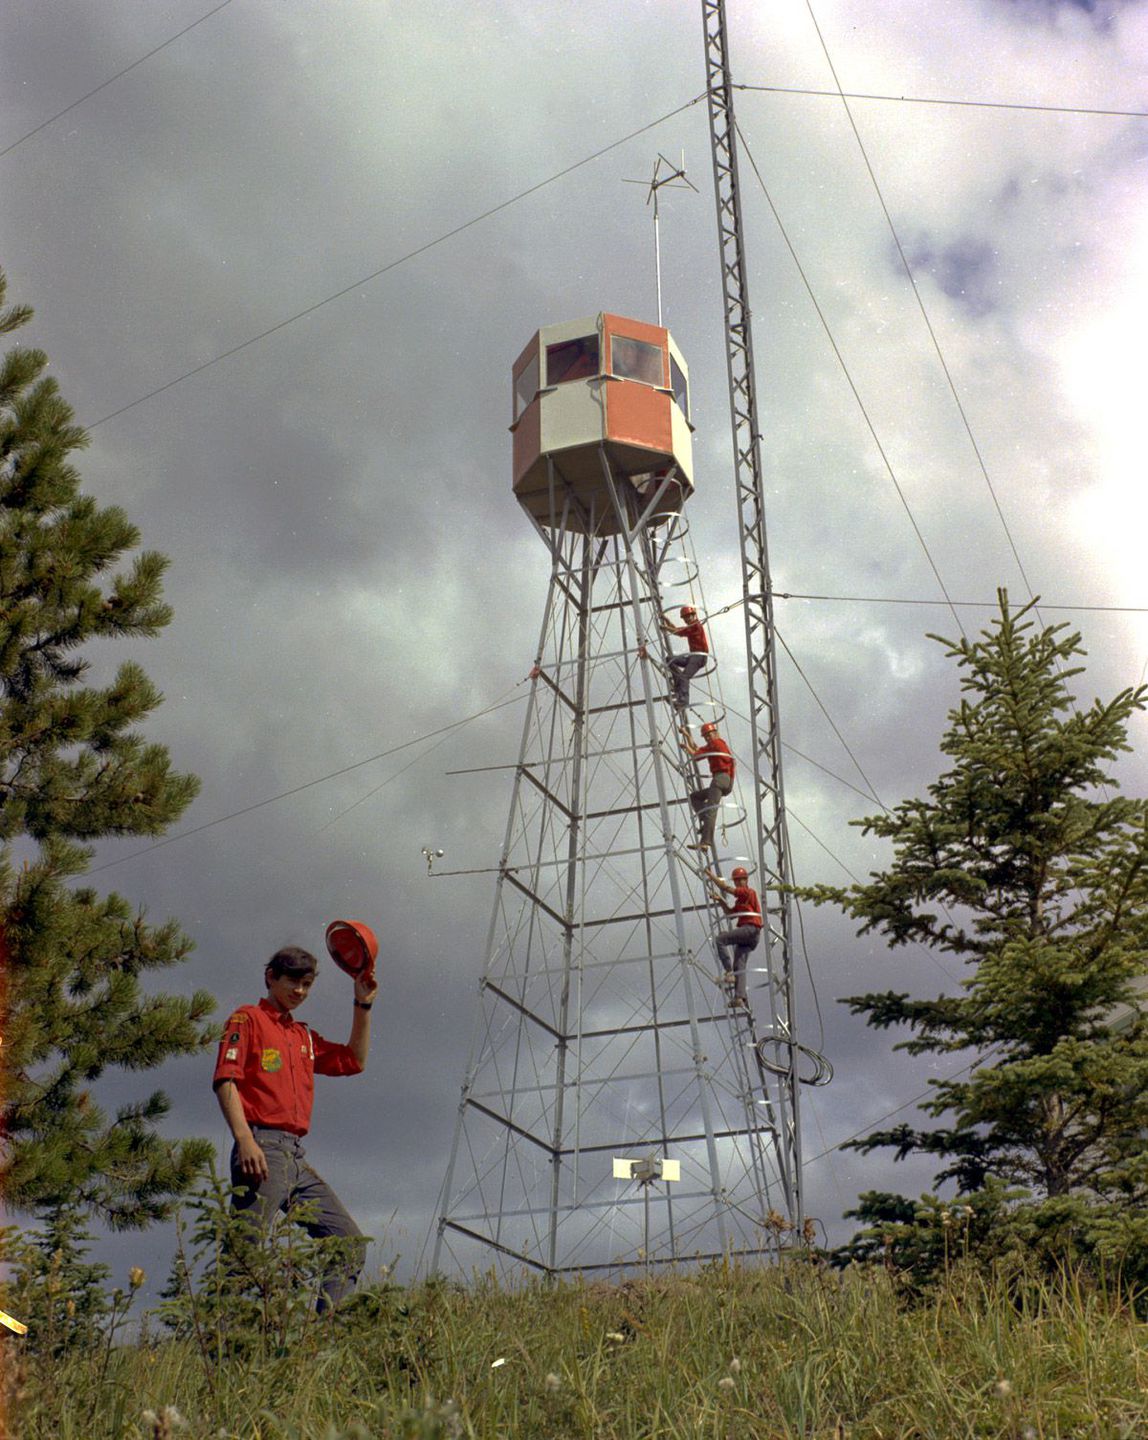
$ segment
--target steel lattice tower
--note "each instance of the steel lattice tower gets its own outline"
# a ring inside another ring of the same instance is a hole
[[[667,420],[661,457],[617,433],[647,425],[624,416],[625,403],[685,410],[684,361],[667,384],[638,386],[617,374],[625,330],[646,338],[667,332],[602,315],[594,322],[552,328],[560,351],[567,335],[595,325],[595,377],[537,388],[555,372],[542,331],[535,358],[552,365],[542,378],[520,359],[515,382],[526,397],[515,444],[538,451],[529,473],[516,450],[516,492],[549,552],[550,577],[496,886],[479,999],[477,1034],[464,1081],[431,1266],[491,1262],[553,1274],[762,1252],[777,1245],[769,1211],[787,1205],[786,1140],[766,1084],[751,1017],[726,1006],[712,945],[719,922],[701,871],[709,863],[758,865],[746,811],[736,791],[723,803],[714,854],[705,857],[685,847],[695,836],[689,796],[698,774],[678,739],[679,714],[670,702],[661,614],[696,578],[681,506],[690,492],[688,426]],[[689,719],[724,719],[711,675],[693,681]],[[640,1162],[637,1178],[616,1178],[615,1157]],[[680,1163],[680,1180],[661,1177],[659,1157]],[[546,419],[546,396],[567,406],[558,421]],[[558,445],[588,424],[598,439]]]
[[[820,1084],[832,1073],[823,1058],[798,1043],[790,887],[792,875],[783,782],[774,613],[768,550],[749,290],[740,195],[738,137],[724,0],[702,0],[708,103],[724,311],[734,469],[743,590],[750,715],[753,792],[754,851],[766,920],[767,966],[772,1022],[758,1043],[762,1060],[768,1062],[775,1091],[774,1111],[780,1131],[780,1160],[785,1212],[795,1230],[803,1230],[804,1208],[799,1100],[801,1079]],[[798,1066],[802,1053],[813,1062],[813,1074],[799,1077]]]

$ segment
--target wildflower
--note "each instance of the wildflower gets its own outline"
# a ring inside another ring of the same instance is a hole
[[[1013,1392],[1013,1388],[1009,1380],[1002,1378],[995,1382],[993,1389],[995,1395],[1000,1398],[1008,1398]]]
[[[166,1406],[159,1412],[145,1410],[141,1417],[144,1423],[152,1428],[152,1440],[171,1440],[176,1430],[184,1427],[187,1423],[175,1406]]]
[[[951,1211],[948,1209],[942,1209],[940,1216],[940,1220],[943,1227],[947,1228],[951,1227],[953,1220]]]
[[[624,1343],[626,1338],[624,1334],[615,1331],[613,1332],[607,1332],[605,1338],[609,1341],[617,1343]]]
[[[735,1356],[731,1360],[728,1368],[731,1375],[736,1376],[740,1374],[742,1366],[739,1358]]]
[[[561,1387],[561,1379],[556,1373],[551,1372],[546,1375],[544,1383],[546,1391],[553,1394],[558,1392]]]
[[[445,1401],[438,1411],[438,1417],[443,1423],[444,1433],[448,1440],[458,1440],[463,1432],[463,1420],[457,1402],[452,1398]]]
[[[139,1289],[144,1283],[146,1279],[146,1273],[143,1268],[137,1265],[133,1265],[129,1270],[129,1284],[130,1288],[133,1292]]]
[[[728,1375],[721,1378],[718,1382],[718,1389],[727,1394],[734,1390],[736,1383],[734,1379]]]
[[[491,1370],[496,1369],[506,1364],[506,1357],[499,1357],[494,1360],[491,1365]]]
[[[76,1303],[74,1299],[69,1298],[65,1305],[65,1312],[68,1319],[72,1319],[75,1317],[76,1309]]]

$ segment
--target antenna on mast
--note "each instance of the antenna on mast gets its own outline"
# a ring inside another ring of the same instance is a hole
[[[659,196],[660,189],[667,187],[690,190],[699,193],[686,174],[683,150],[680,163],[677,168],[659,152],[650,181],[626,179],[623,183],[640,184],[647,187],[647,205],[653,204],[655,269],[657,304],[657,322],[660,327],[663,323],[660,246]]]

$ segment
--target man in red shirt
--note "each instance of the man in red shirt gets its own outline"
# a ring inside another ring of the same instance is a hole
[[[684,623],[680,626],[675,626],[666,615],[662,615],[662,628],[670,634],[687,638],[687,652],[671,655],[668,662],[674,688],[674,703],[684,709],[689,704],[689,682],[696,673],[704,668],[709,655],[709,644],[703,622],[699,619],[696,609],[691,606],[683,606],[680,610],[680,617]]]
[[[710,783],[704,788],[691,792],[690,803],[700,820],[700,836],[698,841],[687,846],[692,849],[702,850],[713,846],[717,815],[722,799],[731,792],[735,773],[735,763],[727,743],[719,736],[716,724],[708,722],[701,727],[702,745],[694,745],[689,728],[681,727],[680,732],[684,748],[693,759],[707,759],[710,770]]]
[[[353,1075],[362,1072],[369,1052],[371,1006],[378,987],[371,972],[355,978],[353,1022],[346,1045],[329,1042],[293,1017],[293,1011],[307,998],[318,969],[315,957],[297,946],[278,950],[265,967],[266,996],[256,1005],[244,1005],[233,1013],[224,1027],[212,1084],[234,1140],[231,1161],[233,1207],[265,1232],[277,1210],[287,1212],[310,1201],[314,1213],[303,1223],[312,1237],[334,1236],[354,1242],[323,1278],[316,1308],[324,1314],[353,1288],[365,1258],[366,1240],[331,1188],[306,1161],[302,1141],[310,1126],[314,1074]]]
[[[707,868],[706,877],[713,886],[713,898],[733,920],[733,927],[720,933],[714,938],[724,973],[723,980],[734,985],[733,1005],[749,1010],[746,988],[746,964],[748,956],[757,946],[760,940],[763,922],[759,900],[756,892],[748,886],[748,871],[739,865],[731,871],[732,885]],[[733,895],[733,904],[725,903],[725,895]],[[728,952],[732,947],[733,953],[732,962]]]

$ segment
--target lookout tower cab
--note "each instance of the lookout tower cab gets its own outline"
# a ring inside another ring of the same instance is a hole
[[[693,490],[688,368],[667,329],[606,313],[593,318],[543,327],[533,337],[513,365],[513,487],[517,500],[543,526],[601,535],[618,532],[622,513],[650,521],[678,513]]]

